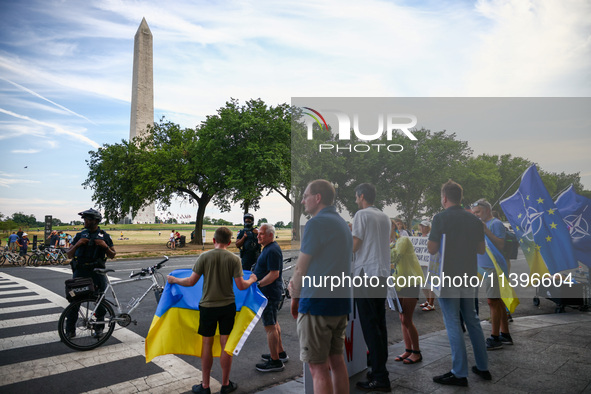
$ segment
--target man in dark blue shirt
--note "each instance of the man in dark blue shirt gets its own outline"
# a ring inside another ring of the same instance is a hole
[[[306,224],[301,244],[301,252],[290,284],[292,296],[291,307],[291,315],[297,319],[297,329],[300,345],[300,360],[308,362],[313,381],[315,393],[329,392],[340,393],[349,392],[349,380],[343,354],[346,328],[352,303],[351,289],[341,286],[333,291],[325,286],[313,286],[314,278],[351,276],[352,267],[352,257],[353,239],[347,223],[339,216],[334,205],[335,190],[331,183],[325,180],[315,180],[308,185],[304,193],[302,201],[306,213],[313,217]],[[311,282],[303,283],[303,279],[313,278]]]
[[[482,223],[472,214],[464,210],[460,205],[463,197],[463,189],[459,184],[450,180],[441,187],[441,203],[445,210],[437,214],[433,219],[427,247],[430,254],[435,254],[440,250],[443,235],[445,235],[445,246],[443,260],[443,273],[452,279],[450,283],[457,283],[455,279],[459,277],[471,278],[477,276],[477,255],[485,252],[484,232]],[[488,370],[488,358],[482,328],[474,306],[474,300],[476,289],[469,284],[473,282],[469,280],[456,287],[442,287],[439,302],[451,349],[452,359],[452,368],[450,372],[432,378],[434,382],[445,385],[468,386],[468,361],[466,347],[460,321],[460,313],[463,318],[468,331],[476,363],[472,368],[472,372],[487,380],[492,380],[491,374]]]
[[[275,227],[267,223],[263,223],[260,228],[257,235],[258,243],[264,247],[254,267],[253,272],[257,278],[263,278],[258,281],[259,288],[268,301],[267,305],[262,314],[262,318],[267,337],[270,354],[263,354],[261,357],[265,362],[256,365],[256,369],[262,372],[278,372],[284,369],[283,362],[287,361],[288,357],[283,348],[281,337],[281,329],[277,319],[278,306],[281,299],[282,289],[283,284],[282,280],[283,258],[281,250],[275,239]]]

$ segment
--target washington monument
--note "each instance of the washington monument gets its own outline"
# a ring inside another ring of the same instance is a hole
[[[137,136],[143,135],[147,132],[148,125],[152,127],[154,120],[153,66],[153,41],[152,34],[144,17],[135,35],[134,42],[133,74],[132,87],[131,113],[130,126],[130,140]],[[133,223],[155,223],[155,204],[151,203],[140,210],[133,219]]]

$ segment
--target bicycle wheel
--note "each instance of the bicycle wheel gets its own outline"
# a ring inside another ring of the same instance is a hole
[[[20,255],[17,257],[17,261],[18,265],[23,266],[25,266],[28,260],[29,256],[30,255],[24,254],[26,255]]]
[[[75,350],[85,351],[93,349],[105,343],[113,333],[115,326],[113,309],[110,304],[103,300],[97,308],[97,298],[77,300],[73,302],[62,312],[58,324],[58,330],[61,341],[69,347]]]
[[[6,259],[6,256],[2,255],[1,257],[0,255],[0,266],[1,266],[5,263]]]
[[[172,243],[173,242],[169,241],[166,243],[166,247],[170,249],[171,249]]]

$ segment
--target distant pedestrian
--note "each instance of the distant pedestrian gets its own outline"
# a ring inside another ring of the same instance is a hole
[[[9,250],[14,252],[16,250],[17,246],[17,241],[19,237],[17,236],[16,232],[13,232],[8,238],[8,244]]]
[[[171,243],[171,249],[175,249],[176,245],[175,238],[175,232],[176,231],[172,230],[169,236],[169,239]]]
[[[17,245],[19,246],[20,250],[19,254],[20,256],[24,256],[26,255],[29,242],[28,235],[27,233],[23,233],[21,239],[20,237],[17,241]]]

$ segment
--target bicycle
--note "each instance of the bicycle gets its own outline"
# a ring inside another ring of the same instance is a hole
[[[58,331],[61,341],[67,346],[75,350],[86,351],[99,347],[110,338],[116,326],[126,327],[133,322],[135,326],[138,322],[131,319],[131,314],[152,290],[155,295],[156,301],[159,302],[165,284],[164,276],[157,272],[169,258],[164,255],[164,260],[153,266],[141,269],[137,274],[132,271],[128,279],[111,283],[107,273],[116,271],[112,269],[104,269],[96,268],[94,271],[107,277],[107,286],[104,292],[97,292],[93,295],[72,301],[68,307],[61,314],[58,323]],[[122,308],[113,286],[142,280],[152,280],[152,285],[137,299],[132,297],[126,309]],[[75,318],[74,331],[70,331],[66,321],[70,318]],[[110,291],[113,300],[107,299],[106,295]]]
[[[282,307],[286,298],[291,300],[291,295],[288,289],[289,281],[289,279],[283,278],[283,286],[282,290],[281,299],[278,306],[278,310],[281,310]],[[291,258],[283,259],[283,264],[291,262],[293,259],[297,259],[297,257],[289,257]],[[284,272],[290,270],[295,267],[295,264],[292,265],[284,268],[282,272]]]
[[[27,261],[27,265],[36,267],[43,264],[46,260],[45,256],[45,252],[43,251],[43,247],[41,244],[38,248],[32,249],[31,253],[33,253],[28,257]]]
[[[8,246],[6,246],[3,253],[0,257],[0,266],[1,266],[6,262],[8,262],[14,265],[19,265],[23,266],[27,263],[28,255],[20,255],[20,253],[8,250]]]
[[[67,262],[68,258],[64,251],[60,248],[46,248],[45,251],[45,261],[47,261],[52,265],[63,265],[67,264]]]
[[[180,248],[184,246],[181,243],[180,238],[176,238],[178,239],[175,239],[175,248]],[[172,241],[168,241],[166,244],[166,246],[168,249],[172,249]]]

